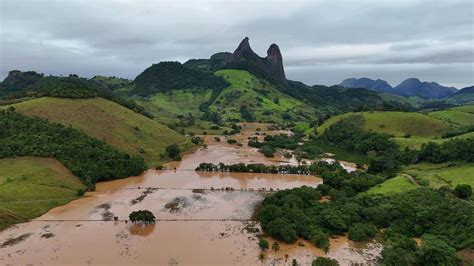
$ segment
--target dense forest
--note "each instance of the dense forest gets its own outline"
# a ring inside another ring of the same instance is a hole
[[[151,66],[137,76],[133,83],[135,86],[132,93],[144,96],[148,96],[158,92],[165,92],[174,89],[212,89],[219,90],[230,85],[221,77],[219,77],[210,72],[193,68],[185,67],[180,62],[161,62]]]
[[[0,111],[0,158],[19,156],[30,156],[53,157],[59,160],[84,182],[88,187],[93,188],[93,184],[99,181],[103,181],[131,176],[140,174],[146,167],[142,158],[130,156],[117,150],[111,146],[99,140],[90,137],[78,130],[55,123],[51,123],[44,119],[32,117],[28,117],[17,113],[12,109]]]
[[[315,167],[325,183],[316,188],[304,187],[276,192],[266,197],[259,211],[259,218],[263,229],[276,239],[289,243],[295,242],[298,237],[303,237],[324,250],[329,251],[329,236],[347,233],[350,239],[356,241],[370,239],[382,229],[387,243],[382,253],[384,263],[390,265],[401,265],[408,262],[412,265],[456,265],[458,261],[455,250],[474,246],[474,206],[455,197],[449,188],[434,189],[428,188],[421,188],[405,193],[389,195],[368,195],[360,193],[383,181],[383,178],[363,173],[345,173],[339,165],[325,165],[321,162]],[[413,245],[412,237],[423,237],[422,246]],[[320,202],[321,196],[331,196],[331,202]]]

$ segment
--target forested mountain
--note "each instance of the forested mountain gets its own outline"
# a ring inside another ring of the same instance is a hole
[[[368,90],[351,90],[338,86],[329,87],[318,85],[312,87],[299,82],[287,80],[284,72],[282,55],[276,43],[271,45],[265,58],[260,57],[251,49],[248,38],[245,38],[233,53],[223,52],[212,55],[210,59],[192,59],[183,64],[176,62],[162,62],[153,65],[144,71],[132,82],[129,92],[129,98],[140,97],[137,101],[150,112],[158,116],[188,117],[186,122],[197,118],[217,123],[224,121],[258,121],[275,122],[293,120],[298,121],[315,119],[320,120],[331,115],[354,110],[408,110],[411,106],[394,101],[385,101],[375,92]],[[233,72],[229,70],[238,70],[243,72]],[[182,106],[183,101],[188,104]]]
[[[338,85],[340,86],[348,88],[365,88],[369,90],[380,92],[386,92],[390,93],[393,92],[393,87],[384,80],[379,79],[375,80],[367,78],[362,78],[358,79],[354,78],[348,78],[350,79],[346,79],[341,83]]]
[[[396,93],[407,96],[419,96],[423,98],[434,98],[438,99],[446,97],[451,95],[457,92],[456,88],[452,87],[446,87],[439,84],[435,82],[422,82],[416,78],[410,78],[405,80],[395,87],[394,90]]]
[[[469,102],[474,102],[474,86],[470,86],[472,87],[468,87],[461,89],[454,94],[445,99],[448,100],[446,101],[450,102],[462,104]]]
[[[385,81],[380,79],[374,80],[367,78],[362,78],[358,79],[354,78],[346,79],[338,85],[348,88],[363,88],[368,89],[373,91],[390,93],[405,96],[417,96],[426,99],[440,99],[451,96],[457,92],[457,89],[453,87],[446,87],[439,84],[435,82],[423,82],[416,78],[410,78],[403,81],[397,86],[393,87]]]

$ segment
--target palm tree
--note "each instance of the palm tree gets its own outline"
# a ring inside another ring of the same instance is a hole
[[[275,241],[272,245],[272,249],[276,252],[275,253],[280,250],[280,246],[279,242]]]
[[[266,257],[264,253],[260,253],[258,257],[262,264],[263,266],[263,264],[266,259]]]

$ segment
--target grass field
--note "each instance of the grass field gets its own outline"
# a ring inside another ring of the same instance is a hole
[[[402,137],[406,134],[410,134],[415,137],[425,137],[432,138],[439,137],[456,127],[450,123],[419,113],[411,112],[363,112],[362,114],[366,120],[363,126],[363,129],[379,133],[385,133],[393,135],[396,137]],[[344,118],[355,113],[347,113],[333,117],[332,117],[317,129],[317,133],[323,133],[328,127]]]
[[[173,90],[168,92],[158,93],[155,94],[147,100],[139,100],[138,103],[143,106],[156,117],[171,117],[179,115],[186,115],[191,114],[195,117],[200,117],[203,113],[198,109],[201,103],[209,100],[211,96],[211,89],[200,91],[182,90]]]
[[[428,100],[415,96],[407,97],[399,95],[387,93],[380,93],[379,95],[383,100],[388,101],[393,101],[398,102],[404,104],[408,104],[416,108],[420,108],[422,104]]]
[[[80,180],[58,161],[51,158],[27,157],[19,157],[15,158],[10,158],[0,159],[0,231],[11,224],[21,222],[38,216],[44,213],[53,207],[65,204],[73,199],[77,198],[77,191],[84,187]]]
[[[162,160],[161,156],[164,152],[167,145],[178,143],[184,144],[186,141],[185,137],[157,122],[122,106],[110,101],[101,98],[83,99],[72,99],[44,97],[19,103],[13,105],[17,111],[25,115],[34,116],[45,118],[51,121],[83,130],[87,134],[98,139],[102,140],[124,152],[134,155],[139,155],[143,157],[147,163],[153,164]]]
[[[445,163],[441,164],[421,163],[420,164],[412,165],[405,167],[397,177],[388,180],[369,190],[368,193],[394,193],[407,191],[418,187],[418,185],[410,181],[410,176],[415,180],[427,180],[429,183],[429,187],[438,188],[442,186],[448,186],[453,188],[458,184],[468,184],[474,187],[474,163]]]
[[[471,106],[462,106],[449,109],[440,111],[437,111],[429,113],[429,116],[458,125],[474,125],[474,105],[469,105]]]
[[[397,193],[404,192],[417,188],[417,186],[415,183],[411,182],[409,178],[404,174],[399,174],[399,175],[386,181],[381,184],[375,186],[368,190],[367,193],[372,194],[380,194]]]

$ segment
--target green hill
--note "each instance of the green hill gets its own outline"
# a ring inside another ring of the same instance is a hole
[[[400,173],[395,177],[384,182],[370,189],[367,193],[372,194],[381,193],[381,194],[405,192],[414,189],[423,185],[429,186],[434,188],[438,188],[442,186],[448,186],[454,189],[457,184],[468,184],[474,187],[474,164],[472,163],[455,164],[449,163],[440,164],[422,163],[404,167]]]
[[[166,146],[174,143],[185,144],[186,140],[185,137],[153,120],[137,113],[120,105],[102,98],[74,99],[44,97],[11,105],[20,113],[30,116],[35,116],[45,118],[51,121],[83,130],[88,135],[104,141],[124,152],[133,155],[139,155],[143,157],[147,163],[155,163],[162,160],[161,156],[164,152]]]
[[[79,178],[75,176],[65,167],[55,159],[50,158],[30,157],[17,157],[0,159],[0,231],[11,224],[25,221],[38,216],[44,213],[53,207],[65,204],[73,199],[77,198],[77,191],[84,188]]]
[[[225,69],[217,71],[216,75],[222,77],[231,84],[223,90],[210,106],[210,110],[219,113],[225,120],[248,121],[274,122],[291,121],[304,121],[310,118],[314,112],[314,108],[288,95],[283,93],[270,83],[262,79],[258,78],[246,71],[242,70]]]
[[[474,126],[474,105],[465,105],[461,106],[452,108],[440,111],[437,111],[429,113],[429,116],[445,121],[462,126],[463,125]]]
[[[439,137],[453,129],[454,129],[455,125],[420,113],[410,112],[363,112],[362,114],[366,120],[363,126],[364,129],[379,133],[386,133],[398,137],[402,137],[409,133],[413,137],[423,137],[434,138]],[[348,113],[332,117],[317,129],[318,134],[324,132],[329,126],[354,113]]]
[[[383,100],[388,101],[393,101],[401,103],[401,104],[405,104],[413,106],[415,108],[420,108],[425,101],[426,103],[426,100],[417,96],[405,97],[405,96],[388,93],[379,93],[379,95]]]
[[[138,104],[144,107],[150,113],[157,117],[158,120],[168,125],[177,124],[180,119],[185,120],[191,116],[198,123],[201,125],[208,123],[202,121],[204,113],[203,106],[204,102],[208,104],[208,109],[210,113],[218,114],[222,121],[249,121],[272,122],[295,121],[304,121],[311,120],[316,109],[280,91],[272,84],[262,79],[258,78],[244,70],[225,69],[215,72],[216,76],[221,77],[230,85],[221,90],[188,88],[189,89],[176,89],[158,92],[147,98],[135,98]],[[193,125],[186,124],[186,129],[192,128]]]

